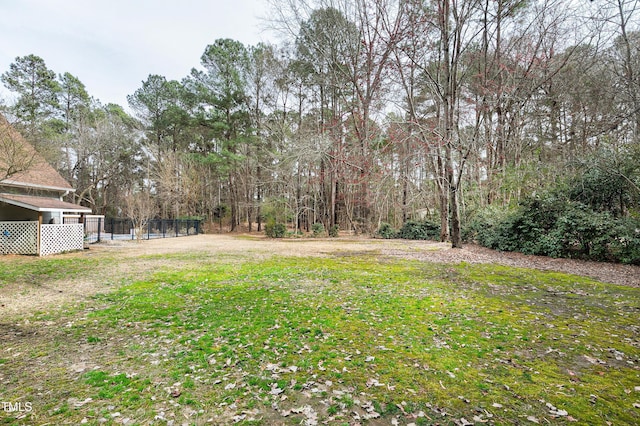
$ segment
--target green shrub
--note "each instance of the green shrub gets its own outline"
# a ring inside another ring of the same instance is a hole
[[[467,240],[473,240],[484,246],[505,251],[517,251],[527,254],[567,257],[640,264],[640,218],[634,215],[640,204],[640,192],[637,185],[640,180],[639,153],[632,151],[616,151],[603,147],[600,151],[573,162],[566,177],[553,185],[548,191],[524,200],[515,209],[508,211],[488,208],[476,214],[465,227],[463,235]]]
[[[550,233],[555,236],[558,256],[577,257],[606,260],[608,256],[609,228],[613,218],[607,213],[597,213],[578,203],[568,203],[565,210],[557,219]]]
[[[640,221],[626,218],[617,220],[615,224],[611,229],[611,233],[609,241],[609,253],[614,259],[620,262],[629,264],[640,265]]]
[[[465,234],[481,245],[501,251],[517,251],[527,254],[640,264],[640,221],[629,218],[615,218],[609,211],[595,211],[583,204],[550,194],[524,201],[517,209],[504,213],[489,210],[479,213],[469,224]]]
[[[265,226],[265,233],[267,237],[272,238],[284,238],[286,234],[286,227],[283,223],[268,222]]]
[[[334,225],[329,229],[328,233],[329,237],[330,237],[334,238],[339,236],[339,227],[338,225]]]
[[[325,231],[324,225],[321,223],[314,223],[311,227],[312,232],[314,237],[318,237],[322,235],[324,235]]]
[[[640,152],[612,149],[606,146],[602,146],[595,152],[572,163],[576,170],[573,176],[568,177],[568,187],[566,191],[570,199],[580,202],[596,212],[608,212],[615,217],[623,217],[627,210],[640,202],[640,192],[636,183],[640,180],[640,165],[638,161]]]
[[[403,224],[397,235],[400,238],[414,240],[435,240],[439,239],[440,233],[440,225],[427,221],[408,221]]]
[[[389,223],[383,222],[380,226],[378,230],[376,232],[376,236],[377,236],[384,239],[389,239],[396,238],[397,233],[396,231]]]
[[[489,206],[474,215],[470,221],[466,223],[462,230],[462,237],[465,242],[474,242],[487,247],[493,247],[495,243],[494,241],[496,236],[497,229],[505,220],[510,213],[508,209],[491,206]]]
[[[524,201],[517,209],[509,212],[501,219],[480,233],[478,243],[497,250],[506,251],[517,251],[527,254],[560,256],[561,252],[558,247],[557,235],[552,233],[558,219],[563,214],[567,201],[551,195],[548,196],[537,197]]]
[[[489,227],[479,234],[478,243],[497,250],[504,251],[515,251],[519,250],[521,241],[518,240],[518,236],[514,229],[521,227],[522,224],[521,211],[513,211],[505,215],[501,220]]]

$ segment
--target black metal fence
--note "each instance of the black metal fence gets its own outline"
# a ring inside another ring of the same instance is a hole
[[[84,225],[86,243],[94,243],[107,240],[125,240],[166,238],[183,236],[196,235],[201,232],[201,220],[175,220],[163,219],[151,220],[143,226],[136,228],[130,219],[106,218],[99,218],[85,218]]]

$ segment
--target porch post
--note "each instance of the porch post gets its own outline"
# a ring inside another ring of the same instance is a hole
[[[38,212],[38,216],[37,237],[37,255],[40,256],[41,254],[41,229],[43,222],[43,214],[42,212]]]

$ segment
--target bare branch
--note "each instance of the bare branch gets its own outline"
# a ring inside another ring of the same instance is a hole
[[[34,166],[38,159],[37,152],[28,144],[24,140],[10,125],[4,118],[0,117],[0,181],[6,180],[17,174],[28,171]]]

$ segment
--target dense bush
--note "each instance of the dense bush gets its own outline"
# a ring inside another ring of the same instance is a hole
[[[470,240],[474,240],[484,246],[503,251],[516,251],[529,254],[640,264],[640,222],[629,218],[616,218],[609,212],[595,211],[583,204],[554,194],[548,194],[529,199],[512,211],[487,210],[479,214],[470,222],[465,230],[465,236]]]
[[[321,223],[314,223],[311,227],[312,232],[314,237],[318,237],[322,235],[324,235],[325,231],[324,225]]]
[[[429,221],[417,221],[411,220],[404,223],[400,230],[395,230],[390,224],[383,222],[376,232],[375,236],[381,238],[388,239],[397,238],[415,240],[438,240],[440,237],[440,225]]]
[[[329,237],[330,237],[334,238],[339,236],[339,226],[337,225],[332,225],[334,226],[330,227],[328,233]]]
[[[499,224],[503,222],[509,214],[509,210],[489,206],[474,215],[471,220],[466,223],[462,230],[462,236],[464,241],[469,242],[475,241],[479,244],[488,247],[493,247],[495,243],[497,229]]]
[[[610,234],[614,237],[610,240],[609,247],[609,252],[613,259],[625,263],[640,265],[640,220],[625,219],[616,220],[610,230]]]
[[[404,223],[397,235],[400,238],[414,240],[437,240],[440,236],[440,225],[427,221],[415,221],[411,220]]]
[[[286,234],[286,228],[285,224],[272,222],[270,220],[265,226],[265,233],[267,237],[272,238],[283,238]]]
[[[383,222],[380,226],[376,232],[376,236],[380,238],[387,239],[397,238],[396,237],[397,233],[396,231],[389,223]]]
[[[637,151],[615,150],[605,148],[600,149],[592,155],[575,161],[572,165],[575,169],[575,173],[569,178],[567,192],[570,199],[589,206],[591,210],[610,213],[615,217],[623,217],[627,211],[640,203],[640,146]]]

